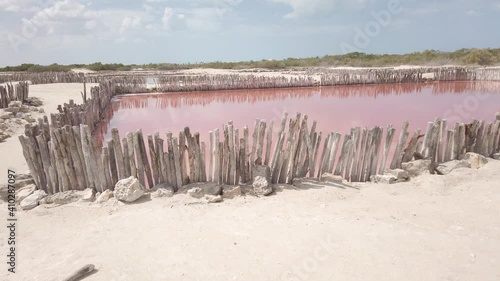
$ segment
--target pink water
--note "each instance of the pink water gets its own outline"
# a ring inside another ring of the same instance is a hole
[[[492,121],[500,110],[500,82],[440,82],[442,83],[347,86],[314,88],[224,91],[214,92],[195,92],[127,95],[116,97],[108,108],[103,121],[97,129],[97,134],[106,140],[110,138],[110,129],[114,127],[118,128],[122,137],[128,132],[142,129],[144,135],[159,133],[165,138],[165,132],[170,131],[176,136],[184,127],[189,126],[192,132],[200,132],[202,141],[208,141],[208,132],[217,128],[222,131],[223,125],[232,119],[235,128],[240,128],[240,137],[243,126],[248,125],[251,136],[255,118],[270,120],[274,120],[276,133],[283,112],[288,112],[291,118],[298,112],[309,115],[309,125],[313,120],[317,120],[317,130],[325,133],[333,131],[348,135],[351,128],[356,126],[367,127],[381,126],[385,129],[390,123],[397,129],[395,141],[402,125],[405,120],[409,121],[411,131],[417,128],[425,130],[427,123],[438,117],[447,118],[449,122],[469,122],[474,118]]]

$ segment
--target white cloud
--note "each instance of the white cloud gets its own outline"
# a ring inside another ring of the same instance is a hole
[[[130,29],[134,29],[138,28],[141,24],[141,19],[138,17],[127,17],[122,20],[122,21],[120,29],[120,34],[122,34],[126,32]]]
[[[170,28],[172,17],[174,13],[172,8],[166,7],[164,10],[163,17],[162,15],[161,21],[165,30],[169,30]]]
[[[94,20],[89,20],[91,21],[87,21],[85,24],[85,29],[88,30],[93,30],[97,25],[96,21]]]
[[[267,0],[274,3],[284,4],[291,7],[293,11],[285,16],[285,18],[294,19],[310,17],[323,16],[330,15],[337,11],[340,7],[353,8],[364,8],[367,4],[375,2],[372,0],[307,0]]]

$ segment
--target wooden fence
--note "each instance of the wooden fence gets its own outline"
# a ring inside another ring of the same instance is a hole
[[[38,187],[50,193],[72,190],[79,190],[89,187],[101,191],[113,188],[118,180],[134,175],[146,186],[150,188],[159,183],[166,183],[176,188],[189,183],[210,181],[233,185],[252,181],[252,164],[267,164],[271,169],[273,183],[290,183],[296,177],[318,177],[324,173],[332,173],[352,182],[370,181],[370,176],[382,173],[387,169],[401,168],[403,162],[422,157],[437,162],[462,159],[467,152],[475,152],[489,157],[500,149],[500,113],[496,115],[496,120],[490,123],[475,120],[469,124],[447,124],[446,120],[438,119],[429,123],[424,134],[419,129],[410,135],[407,121],[400,132],[396,147],[391,146],[397,132],[390,124],[385,131],[382,127],[366,128],[356,127],[343,136],[338,132],[316,132],[316,122],[309,123],[308,116],[298,113],[290,120],[285,112],[279,125],[263,120],[256,120],[252,131],[246,126],[240,129],[234,128],[231,120],[223,128],[209,132],[209,143],[200,142],[200,134],[187,128],[177,134],[169,133],[144,136],[141,130],[123,135],[116,129],[112,129],[112,138],[100,149],[97,137],[92,135],[89,125],[83,124],[58,128],[49,125],[47,117],[34,126],[27,125],[25,136],[20,136],[23,152]],[[273,126],[278,126],[278,133],[274,134]]]
[[[15,85],[11,84],[7,84],[6,86],[0,86],[0,108],[7,108],[10,102],[13,101],[20,101],[22,102],[28,99],[29,91],[29,84],[26,82],[21,82]]]

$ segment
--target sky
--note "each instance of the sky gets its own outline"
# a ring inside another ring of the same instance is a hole
[[[48,64],[55,63],[64,64],[100,62],[107,63],[141,64],[148,63],[189,63],[219,61],[235,61],[273,59],[282,59],[290,57],[312,57],[347,53],[354,51],[379,54],[388,53],[405,53],[432,49],[444,51],[451,51],[462,48],[500,48],[500,0],[274,0],[105,0],[101,1],[79,0],[0,0],[0,66],[13,65],[24,63]]]

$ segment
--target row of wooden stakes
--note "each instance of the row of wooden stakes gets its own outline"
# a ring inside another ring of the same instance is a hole
[[[24,155],[38,187],[50,193],[91,188],[101,191],[112,188],[121,179],[135,175],[144,186],[151,188],[160,183],[165,183],[177,189],[184,185],[195,182],[216,182],[222,184],[236,185],[252,182],[252,167],[257,164],[270,166],[272,183],[291,183],[294,178],[319,177],[324,173],[332,173],[352,182],[370,181],[371,176],[384,173],[388,169],[402,168],[402,163],[425,157],[435,163],[464,158],[466,152],[475,152],[489,157],[500,150],[500,112],[496,117],[496,121],[489,123],[475,120],[469,124],[457,124],[448,130],[446,120],[440,119],[429,123],[424,135],[417,129],[411,138],[408,131],[409,123],[405,122],[393,149],[393,142],[396,131],[392,125],[388,126],[384,137],[384,129],[377,126],[371,129],[356,127],[342,137],[341,133],[333,132],[324,135],[316,130],[316,121],[309,127],[308,116],[298,113],[291,119],[285,112],[275,134],[274,122],[256,119],[252,134],[247,126],[240,131],[230,122],[223,126],[222,135],[218,128],[209,133],[209,143],[201,142],[199,133],[192,133],[188,127],[175,136],[170,132],[166,132],[166,141],[158,133],[144,137],[140,129],[121,138],[118,129],[112,129],[112,138],[101,147],[87,125],[56,127],[48,125],[47,118],[39,120],[39,125],[26,127],[26,136],[20,137]]]

